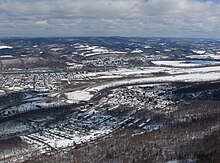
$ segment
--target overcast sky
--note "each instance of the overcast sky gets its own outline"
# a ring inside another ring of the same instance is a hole
[[[0,37],[30,37],[77,36],[132,36],[151,37],[153,36],[160,37],[216,37],[220,38],[220,0],[135,0],[0,0]]]

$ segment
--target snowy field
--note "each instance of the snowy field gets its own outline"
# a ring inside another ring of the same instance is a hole
[[[75,47],[77,50],[76,54],[80,55],[84,57],[88,57],[104,54],[110,54],[108,53],[115,54],[126,54],[126,52],[115,51],[108,49],[104,47],[99,46],[95,46],[83,44],[76,44]]]
[[[12,49],[12,47],[10,46],[0,45],[0,50],[3,49]]]
[[[214,54],[206,54],[202,55],[192,55],[186,56],[186,58],[193,59],[201,59],[206,60],[204,59],[215,60],[220,60],[220,55]]]
[[[183,60],[178,61],[152,61],[153,64],[160,66],[164,66],[179,67],[198,67],[212,65],[220,65],[220,62],[214,61],[197,60],[196,60]]]

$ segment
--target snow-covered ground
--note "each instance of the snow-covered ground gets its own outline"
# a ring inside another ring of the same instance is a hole
[[[143,53],[143,51],[139,49],[137,49],[132,51],[130,52],[135,54],[136,53]]]
[[[47,150],[48,145],[53,148],[55,149],[60,148],[65,148],[70,146],[74,146],[76,144],[81,144],[81,143],[90,141],[96,139],[96,138],[107,134],[111,132],[111,130],[102,128],[98,129],[100,130],[97,130],[85,133],[79,131],[75,131],[75,133],[69,134],[66,133],[61,131],[58,129],[45,129],[41,134],[41,136],[39,133],[35,133],[25,136],[21,136],[21,138],[25,141],[30,144],[32,144],[44,151],[45,150]],[[37,139],[37,140],[35,139],[36,137]],[[59,136],[56,135],[61,135]]]
[[[10,46],[0,45],[0,50],[3,49],[11,49],[14,48]]]
[[[82,101],[87,101],[89,100],[94,96],[89,93],[91,92],[83,91],[75,91],[73,92],[65,93],[65,94],[69,100],[68,99],[68,103],[72,103]]]
[[[13,56],[11,55],[2,55],[4,56],[0,56],[0,58],[13,58]]]
[[[207,67],[197,67],[193,68],[183,67],[149,67],[137,68],[129,69],[123,68],[115,70],[103,72],[88,73],[84,74],[76,75],[76,78],[78,75],[78,79],[81,76],[88,78],[101,79],[124,78],[122,77],[133,76],[148,76],[154,73],[166,73],[172,75],[176,74],[191,73],[202,73],[215,72],[220,71],[220,66],[211,66]]]
[[[192,55],[186,56],[186,58],[193,59],[207,59],[220,60],[220,55],[212,54],[205,54],[203,55]]]
[[[204,50],[192,50],[194,53],[199,54],[205,54],[207,52]]]
[[[211,72],[209,73],[196,73],[188,74],[167,76],[155,77],[144,78],[125,80],[110,82],[107,84],[102,85],[95,87],[87,89],[87,91],[99,91],[106,88],[110,88],[124,85],[137,84],[153,83],[166,82],[194,82],[207,81],[211,81],[220,79],[220,72]]]
[[[102,72],[90,73],[84,74],[80,74],[83,75],[85,77],[96,77],[103,78],[104,75],[107,79],[109,75],[110,77],[111,75],[110,79],[111,78],[113,77],[111,76],[116,76],[116,78],[122,76],[120,77],[124,77],[130,75],[138,75],[149,74],[162,72],[171,71],[175,68],[161,67],[146,67],[148,68],[144,67],[146,68],[138,68],[130,69],[122,68],[117,70]]]
[[[25,88],[19,87],[10,87],[7,89],[15,92],[17,91],[21,91]]]
[[[103,54],[110,54],[108,53],[115,54],[125,54],[126,52],[115,51],[110,49],[108,49],[104,47],[91,45],[81,44],[77,44],[76,43],[75,48],[77,51],[76,53],[80,55],[85,57],[89,57],[98,55]]]
[[[197,67],[211,65],[220,65],[220,62],[215,61],[211,61],[197,60],[185,60],[179,61],[179,60],[177,61],[152,61],[153,64],[161,66],[165,66],[178,67]]]
[[[152,47],[148,45],[144,46],[145,49],[151,49]]]
[[[64,48],[52,48],[49,50],[56,52],[62,50]]]

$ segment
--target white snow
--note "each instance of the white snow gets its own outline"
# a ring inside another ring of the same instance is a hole
[[[205,81],[209,81],[216,80],[220,79],[220,72],[212,72],[204,74],[200,73],[195,73],[191,74],[177,75],[168,76],[154,77],[144,78],[136,79],[124,80],[113,82],[111,82],[108,84],[103,85],[95,87],[88,89],[88,91],[96,91],[101,90],[105,88],[113,88],[113,87],[126,85],[133,84],[142,84],[164,82],[176,82],[180,81],[184,82],[192,82]]]
[[[182,73],[199,73],[203,74],[201,73],[215,72],[219,72],[220,70],[220,66],[213,66],[209,67],[201,67],[197,68],[183,69],[179,71],[177,70],[176,69],[175,74]],[[171,72],[170,74],[172,74]]]
[[[8,46],[0,45],[0,50],[3,49],[12,49],[14,47]]]
[[[169,49],[166,49],[163,51],[167,52],[171,52],[173,50]]]
[[[27,136],[21,136],[21,139],[25,141],[30,144],[36,145],[37,148],[42,148],[40,149],[45,150],[44,148],[45,144],[43,144],[40,142],[42,141],[47,144],[56,149],[59,148],[65,148],[70,146],[74,146],[76,144],[81,144],[81,143],[90,141],[107,134],[111,132],[111,130],[109,129],[101,128],[98,130],[91,130],[90,132],[86,133],[81,133],[77,131],[73,135],[69,135],[65,133],[64,134],[70,138],[64,138],[51,134],[52,137],[48,137],[48,135],[46,133],[48,133],[46,129],[44,132],[44,135],[37,133],[31,134]],[[61,135],[63,134],[59,131],[55,129],[51,129],[50,128],[49,133],[54,133]],[[34,139],[31,138],[37,138],[37,140],[41,140],[39,141],[37,141]]]
[[[56,52],[63,49],[64,48],[53,48],[49,50]]]
[[[80,49],[90,47],[88,45],[76,44],[75,43],[76,46],[75,47],[76,49]]]
[[[143,47],[146,49],[148,49],[153,48],[151,46],[147,45]]]
[[[199,54],[205,54],[207,52],[204,50],[192,50],[194,53]]]
[[[186,56],[186,58],[195,59],[210,59],[219,60],[220,59],[220,55],[210,54],[207,54],[203,55],[194,55]]]
[[[105,79],[118,78],[122,78],[124,76],[114,75],[109,75],[107,76],[101,76],[97,78],[101,79]]]
[[[143,53],[143,51],[141,50],[138,49],[131,51],[131,53]]]
[[[92,53],[86,54],[83,56],[90,57],[88,56],[93,56],[103,54],[101,53],[97,52],[99,53],[95,52],[97,53]]]
[[[100,48],[96,48],[98,49],[94,49],[91,51],[98,53],[106,53],[110,52],[106,49]]]
[[[190,60],[174,61],[170,61],[166,60],[168,61],[152,61],[153,64],[158,65],[177,67],[195,67],[207,65],[216,65],[220,64],[220,62],[215,61],[211,61],[197,60]]]
[[[175,70],[177,70],[177,68],[161,67],[148,67],[146,68],[139,68],[131,69],[121,68],[117,70],[114,70],[106,72],[101,72],[93,73],[81,74],[85,77],[90,77],[107,78],[113,78],[115,76],[117,78],[126,76],[131,75],[143,75],[155,73],[164,72]]]
[[[147,67],[131,69],[121,68],[121,69],[105,72],[99,72],[93,73],[81,74],[81,76],[88,78],[89,78],[98,79],[96,78],[103,79],[122,78],[126,77],[130,75],[134,76],[145,77],[149,76],[153,73],[166,73],[172,75],[176,74],[175,75],[187,73],[191,74],[192,73],[201,73],[216,72],[220,72],[220,66],[211,66],[207,67],[194,67],[196,68],[180,67],[176,68],[172,67]],[[77,75],[76,76],[77,78]]]
[[[98,55],[105,54],[110,54],[108,53],[115,54],[124,54],[127,52],[121,52],[108,49],[104,47],[98,46],[87,45],[75,44],[76,45],[75,47],[77,50],[76,54],[87,57]]]
[[[128,52],[116,51],[111,51],[111,54],[126,54]]]
[[[24,89],[21,87],[9,87],[8,90],[15,91],[20,91]]]
[[[65,93],[66,97],[67,95],[68,101],[68,102],[72,101],[73,102],[86,101],[90,100],[93,96],[94,95],[90,94],[90,92],[85,91],[81,90],[83,91],[77,91]]]
[[[13,58],[13,56],[11,55],[2,55],[4,56],[0,56],[0,58]]]

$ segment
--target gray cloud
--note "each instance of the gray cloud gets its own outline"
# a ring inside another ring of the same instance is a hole
[[[182,0],[94,0],[27,0],[0,0],[0,36],[79,36],[96,35],[109,36],[113,35],[130,36],[140,36],[144,37],[155,36],[195,37],[220,37],[220,3],[216,1]]]

